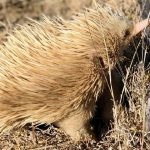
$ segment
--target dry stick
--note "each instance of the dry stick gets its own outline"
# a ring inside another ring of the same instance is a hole
[[[47,148],[53,148],[53,149],[57,147],[62,147],[63,146],[63,148],[67,148],[68,144],[70,144],[70,142],[67,141],[67,142],[58,143],[57,145],[53,146],[53,145],[46,145],[46,146],[43,146],[39,148],[30,149],[30,150],[43,150],[43,149],[47,149]],[[66,144],[64,145],[64,144]],[[65,146],[65,147],[64,147]]]

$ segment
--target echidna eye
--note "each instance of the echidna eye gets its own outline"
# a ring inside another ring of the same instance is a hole
[[[124,38],[128,37],[130,34],[130,30],[128,29],[126,29],[124,33]]]

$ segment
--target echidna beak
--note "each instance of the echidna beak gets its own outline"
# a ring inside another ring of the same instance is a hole
[[[133,28],[132,36],[135,36],[136,35],[143,30],[148,26],[150,25],[150,19],[146,19],[142,21],[135,24]]]

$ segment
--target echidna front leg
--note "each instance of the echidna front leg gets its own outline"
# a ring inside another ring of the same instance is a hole
[[[90,130],[89,119],[89,115],[85,114],[85,112],[82,112],[78,113],[72,113],[72,115],[57,122],[55,124],[59,127],[67,133],[65,134],[68,134],[73,140],[78,141],[83,138],[85,139],[89,139],[91,137]]]

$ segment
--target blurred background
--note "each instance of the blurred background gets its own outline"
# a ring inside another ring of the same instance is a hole
[[[142,2],[137,1],[139,0],[0,0],[0,39],[4,38],[4,36],[8,30],[12,29],[16,24],[22,24],[28,20],[25,18],[30,18],[39,19],[42,14],[50,16],[50,17],[55,16],[59,16],[66,19],[70,18],[70,17],[81,9],[92,6],[94,3],[96,1],[101,4],[105,4],[106,2],[117,9],[119,9],[123,11],[129,19],[134,19],[134,20],[140,17],[139,13],[141,10],[141,5],[142,7],[145,2],[150,0],[142,0]]]

